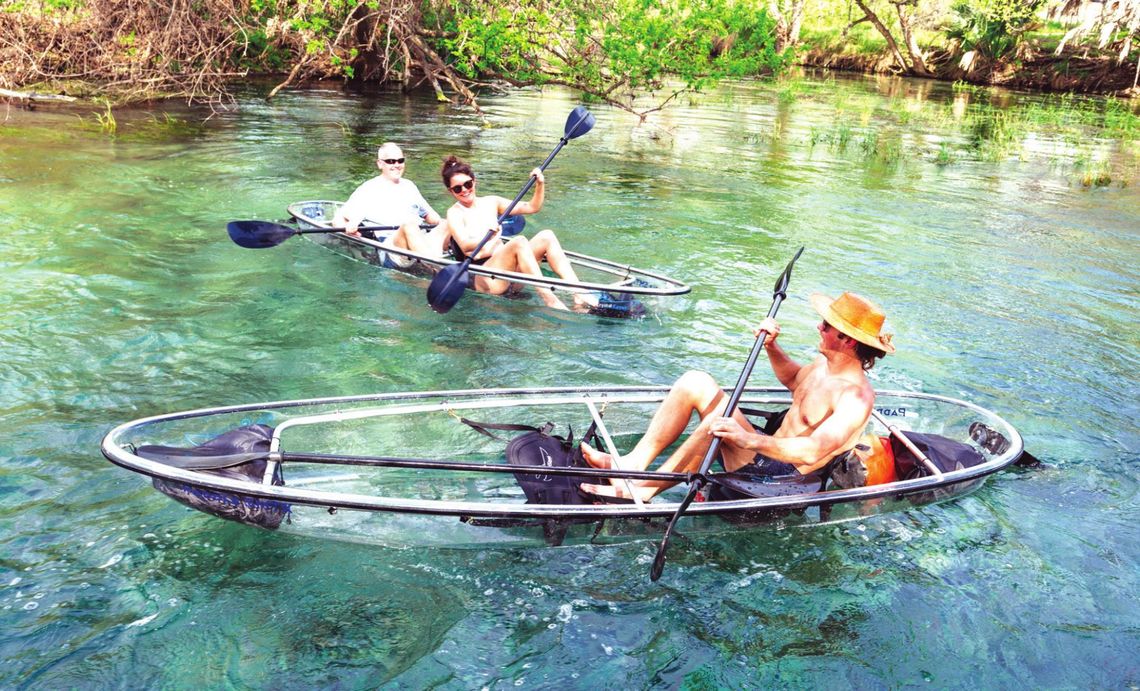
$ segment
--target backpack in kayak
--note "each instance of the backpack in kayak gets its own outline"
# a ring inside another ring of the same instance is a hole
[[[167,465],[215,476],[257,483],[261,483],[266,469],[267,459],[243,460],[249,453],[269,453],[273,430],[270,426],[258,424],[234,429],[197,446],[187,448],[155,445],[143,445],[134,450],[136,455]],[[154,477],[151,482],[156,489],[182,504],[221,518],[274,530],[289,516],[291,506],[285,502],[243,495],[201,487],[178,481]],[[280,464],[275,469],[272,479],[272,485],[285,485]]]
[[[505,452],[508,465],[556,468],[588,467],[581,453],[579,443],[575,443],[573,430],[568,426],[568,437],[550,434],[556,425],[549,421],[542,428],[525,425],[478,423],[464,419],[463,422],[482,433],[497,439],[488,429],[523,431],[527,433],[512,438],[507,444]],[[591,481],[590,477],[565,474],[513,473],[514,477],[526,496],[528,504],[567,504],[578,505],[593,503],[578,490],[580,482]],[[596,425],[592,424],[583,439],[598,443],[595,433]]]

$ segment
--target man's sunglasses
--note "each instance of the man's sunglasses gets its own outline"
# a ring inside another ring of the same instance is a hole
[[[405,162],[405,158],[401,157],[402,158],[388,159],[380,159],[385,163],[389,165],[403,164]]]
[[[453,185],[449,187],[450,191],[455,194],[459,194],[463,191],[472,189],[476,181],[472,178],[460,184]]]

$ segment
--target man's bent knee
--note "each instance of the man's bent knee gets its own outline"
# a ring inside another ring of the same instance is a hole
[[[720,388],[712,376],[705,372],[696,370],[690,370],[681,375],[674,384],[674,388],[681,388],[687,391],[704,393],[706,392],[719,390]]]

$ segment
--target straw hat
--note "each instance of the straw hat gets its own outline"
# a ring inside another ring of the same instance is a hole
[[[896,350],[890,343],[892,334],[882,334],[881,330],[886,317],[878,307],[862,296],[849,292],[844,292],[835,300],[817,292],[810,296],[811,304],[826,322],[842,333],[866,345],[882,350],[887,353],[892,353]]]

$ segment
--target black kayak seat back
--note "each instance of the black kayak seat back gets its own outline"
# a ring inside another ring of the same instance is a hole
[[[205,470],[226,468],[257,460],[264,460],[269,451],[274,428],[261,424],[255,424],[233,429],[194,447],[183,447],[156,445],[144,445],[135,449],[135,454],[143,458],[186,470]]]
[[[156,445],[139,446],[134,452],[138,456],[174,467],[213,476],[254,483],[264,483],[273,428],[263,424],[254,424],[231,430],[194,447],[179,447]],[[186,506],[229,520],[274,530],[291,515],[291,506],[284,502],[211,489],[178,481],[155,477],[151,481],[156,489]],[[280,463],[274,469],[270,484],[277,486],[285,484]]]

